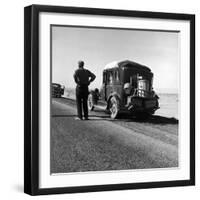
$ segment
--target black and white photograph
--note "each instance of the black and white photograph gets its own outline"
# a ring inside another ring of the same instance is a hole
[[[34,5],[26,8],[25,35],[25,81],[25,113],[30,122],[25,127],[25,132],[33,131],[31,135],[25,134],[25,186],[25,192],[35,195],[44,194],[84,192],[165,187],[194,184],[195,151],[194,138],[194,90],[194,16],[187,14],[163,13],[136,11],[50,6]]]
[[[87,172],[140,169],[177,168],[179,167],[179,112],[180,40],[178,31],[168,31],[95,27],[51,25],[51,105],[50,170],[51,174],[64,173]]]

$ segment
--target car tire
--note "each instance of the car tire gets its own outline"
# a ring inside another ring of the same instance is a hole
[[[88,95],[88,102],[87,100],[88,104],[88,109],[89,111],[93,111],[94,109],[93,96],[91,93]]]
[[[119,101],[117,97],[113,96],[114,97],[111,97],[109,105],[110,116],[112,119],[116,119],[119,115]]]

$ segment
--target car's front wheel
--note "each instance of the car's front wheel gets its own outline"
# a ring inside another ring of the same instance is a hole
[[[110,116],[112,119],[116,119],[118,117],[119,113],[119,101],[114,95],[110,100],[110,104],[109,108],[110,112]]]
[[[90,111],[94,110],[93,96],[91,93],[88,95],[88,108]]]

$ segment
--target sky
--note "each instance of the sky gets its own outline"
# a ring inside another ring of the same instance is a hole
[[[179,78],[179,33],[175,32],[152,31],[146,30],[136,30],[114,29],[96,28],[78,27],[74,27],[52,26],[52,81],[58,83],[65,85],[68,88],[74,88],[75,84],[73,78],[74,71],[77,69],[79,60],[83,60],[85,63],[85,67],[91,71],[96,75],[96,79],[90,86],[90,88],[100,88],[102,81],[102,72],[105,65],[113,61],[130,60],[134,61],[147,66],[151,69],[154,74],[154,89],[160,91],[177,92],[178,88]]]

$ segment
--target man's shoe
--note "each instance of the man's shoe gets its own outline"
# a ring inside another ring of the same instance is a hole
[[[75,120],[82,120],[82,118],[76,117]]]
[[[89,118],[88,117],[84,117],[84,120],[89,120]]]

